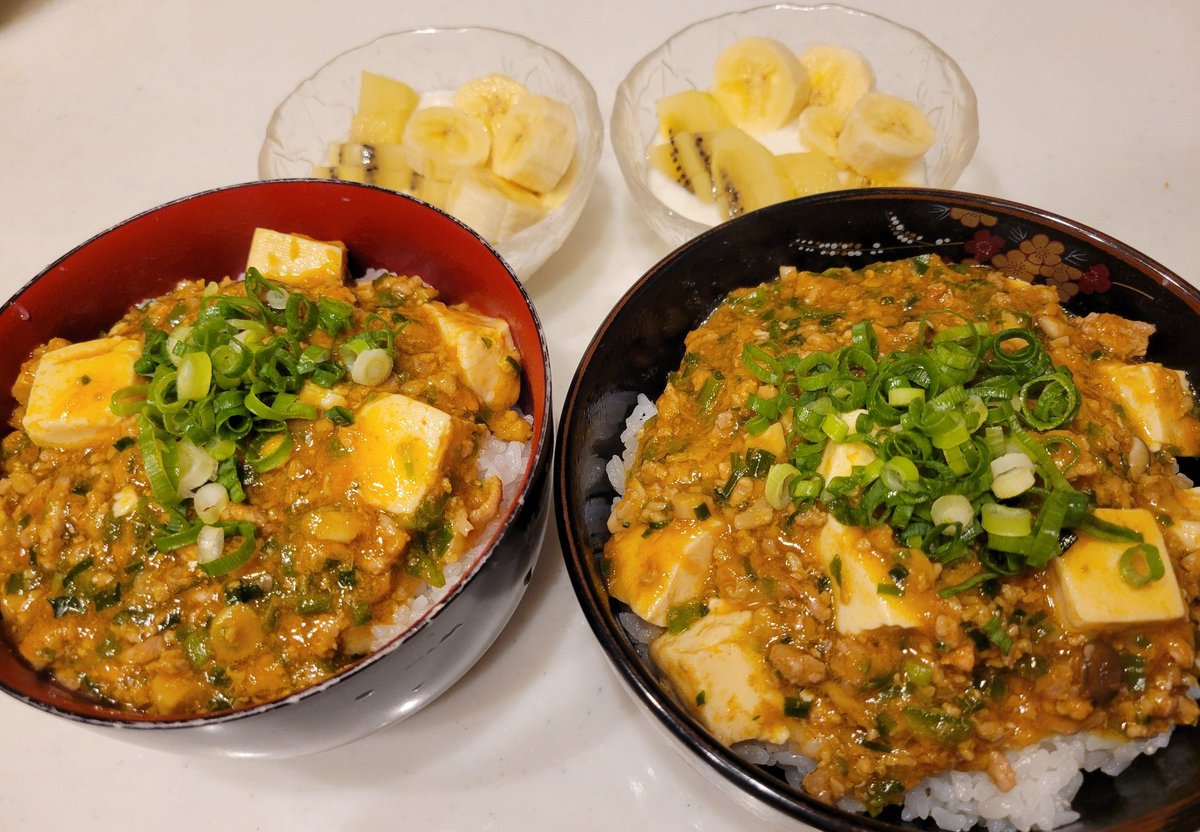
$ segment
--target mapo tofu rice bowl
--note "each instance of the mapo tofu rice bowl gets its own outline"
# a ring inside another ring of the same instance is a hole
[[[789,783],[826,804],[873,815],[898,804],[904,820],[928,818],[944,829],[1052,829],[1079,817],[1069,806],[1087,770],[1117,775],[1137,756],[1166,747],[1173,728],[1197,720],[1195,629],[1200,591],[1200,491],[1180,472],[1176,459],[1200,454],[1200,422],[1190,381],[1182,373],[1144,358],[1155,326],[1109,314],[1071,315],[1052,288],[1018,280],[986,267],[922,257],[812,274],[785,267],[760,285],[733,291],[685,341],[683,357],[656,403],[640,395],[606,473],[617,491],[598,568],[611,596],[629,607],[617,616],[643,656],[665,677],[679,704],[716,738],[753,764],[781,766]]]
[[[184,279],[171,291],[137,305],[96,339],[72,344],[56,338],[32,351],[17,378],[0,482],[0,607],[7,635],[24,661],[68,690],[115,711],[161,718],[196,717],[276,701],[335,675],[418,622],[476,563],[524,477],[533,427],[516,406],[522,383],[522,362],[506,322],[442,300],[419,276],[373,271],[349,280],[346,246],[260,227],[255,233],[244,274],[213,282]]]

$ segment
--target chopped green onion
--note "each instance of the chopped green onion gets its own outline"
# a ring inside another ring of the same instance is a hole
[[[1142,534],[1138,531],[1103,520],[1092,513],[1083,519],[1079,527],[1080,531],[1095,539],[1113,542],[1134,542],[1141,543],[1144,539]]]
[[[354,424],[355,418],[353,413],[345,407],[335,406],[325,411],[324,416],[339,426],[346,426]]]
[[[218,557],[200,563],[201,569],[210,576],[219,577],[233,571],[249,561],[254,552],[256,544],[254,524],[244,522],[222,524],[218,527],[206,526],[205,529],[216,528],[221,531],[220,541],[223,547],[226,537],[231,534],[242,537],[242,541],[234,550],[221,554],[218,548]],[[216,533],[209,533],[210,540],[216,540]],[[213,547],[210,542],[209,547],[210,554]]]
[[[273,434],[268,434],[251,446],[250,451],[246,457],[246,463],[258,473],[264,473],[276,469],[289,458],[294,446],[290,430],[285,427],[284,432]]]
[[[70,568],[63,578],[62,585],[67,586],[73,583],[74,579],[87,570],[93,567],[95,560],[91,557],[87,557],[82,560]]]
[[[201,521],[208,524],[214,523],[219,519],[220,515],[229,503],[229,494],[225,487],[218,482],[209,482],[198,489],[193,498],[193,507]]]
[[[177,366],[181,364],[183,357],[186,352],[186,342],[192,331],[191,325],[182,325],[176,327],[169,335],[166,342],[166,355],[171,362]]]
[[[1008,634],[999,615],[996,615],[983,626],[982,631],[989,641],[1006,654],[1010,651],[1013,645],[1013,640]]]
[[[723,385],[721,378],[719,374],[713,374],[706,378],[696,396],[696,400],[702,413],[706,413],[710,411],[715,403]]]
[[[821,424],[821,430],[828,438],[835,442],[840,443],[844,442],[849,433],[849,429],[846,423],[840,416],[831,413],[825,416]]]
[[[203,398],[208,394],[212,379],[212,362],[208,354],[201,352],[190,352],[183,356],[179,364],[176,386],[178,397],[182,400],[198,400]]]
[[[173,445],[173,440],[168,440],[169,445],[160,442],[157,435],[157,430],[146,415],[142,414],[138,420],[138,445],[154,499],[165,507],[173,506],[178,500],[177,486],[166,466],[163,457],[164,448]]]
[[[746,472],[748,476],[756,479],[760,479],[767,475],[775,459],[774,454],[764,449],[758,448],[751,448],[746,453]]]
[[[817,498],[823,489],[825,484],[823,478],[819,475],[808,478],[797,478],[792,481],[791,492],[793,498],[803,501]]]
[[[110,403],[110,409],[114,415],[122,417],[132,415],[141,411],[146,404],[149,386],[145,384],[138,384],[122,388],[113,393]]]
[[[916,659],[906,658],[903,664],[903,668],[905,677],[910,683],[919,687],[925,687],[932,683],[933,677],[933,668],[929,663]]]
[[[747,421],[745,426],[748,434],[751,436],[758,436],[765,432],[771,426],[772,422],[764,416],[756,415]]]
[[[936,526],[952,527],[956,525],[963,530],[967,529],[974,521],[974,509],[969,499],[959,494],[946,494],[935,500],[931,506],[931,517]]]
[[[785,463],[772,465],[767,474],[765,486],[765,499],[772,508],[780,510],[791,504],[791,494],[788,487],[793,479],[802,473],[795,466]]]
[[[981,509],[981,521],[983,529],[991,535],[996,535],[1008,537],[1018,537],[1028,535],[1032,532],[1032,515],[1028,509],[1007,506],[994,503],[987,503]]]
[[[1139,588],[1149,583],[1160,580],[1165,574],[1165,567],[1157,547],[1146,543],[1139,543],[1126,550],[1122,555],[1119,561],[1119,568],[1122,579],[1131,587]]]
[[[669,608],[666,617],[668,631],[674,634],[684,632],[698,619],[708,615],[709,611],[707,604],[702,599]]]
[[[743,366],[757,378],[762,383],[772,385],[778,384],[781,378],[781,364],[762,348],[752,344],[744,344],[741,358]]]
[[[312,593],[301,596],[297,601],[296,606],[296,611],[302,614],[318,614],[327,612],[332,609],[332,600],[329,594],[325,593]]]
[[[217,472],[218,460],[206,451],[185,440],[177,444],[177,449],[179,464],[179,472],[177,486],[177,496],[181,498],[213,479]]]
[[[393,360],[386,350],[377,348],[371,348],[359,353],[356,357],[350,371],[351,378],[355,383],[367,386],[377,386],[387,379],[393,368]]]
[[[926,393],[923,389],[915,387],[896,387],[888,391],[888,404],[894,407],[906,407],[910,405],[914,402],[924,402]]]
[[[1019,452],[1011,452],[990,461],[990,470],[994,479],[991,486],[993,492],[999,499],[1008,499],[1023,493],[1035,484],[1033,460]]]

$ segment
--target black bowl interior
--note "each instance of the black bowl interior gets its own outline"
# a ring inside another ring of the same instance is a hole
[[[684,335],[701,323],[730,290],[767,281],[785,264],[814,272],[833,267],[860,268],[871,263],[934,253],[947,260],[990,263],[1017,277],[1057,285],[1068,310],[1075,313],[1110,312],[1157,325],[1148,357],[1200,379],[1200,292],[1155,262],[1097,231],[1036,209],[991,198],[923,189],[890,189],[824,195],[777,205],[715,228],[675,251],[639,280],[603,322],[576,372],[564,406],[556,461],[557,519],[568,568],[585,615],[614,666],[641,701],[686,747],[733,784],[787,815],[825,829],[934,829],[932,824],[904,823],[895,808],[875,819],[849,814],[819,803],[787,784],[777,770],[750,765],[709,736],[676,700],[659,673],[637,653],[615,616],[625,606],[609,599],[596,558],[609,535],[605,524],[614,494],[605,474],[605,461],[622,451],[619,435],[639,392],[655,400],[682,359]],[[1200,729],[1179,728],[1166,751],[1140,759],[1118,779],[1089,774],[1073,806],[1083,817],[1067,828],[1070,832],[1154,829],[1192,832],[1200,826]],[[1196,478],[1195,460],[1183,460],[1183,470]]]

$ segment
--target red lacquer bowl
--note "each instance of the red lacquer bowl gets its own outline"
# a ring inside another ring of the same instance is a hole
[[[202,193],[150,210],[94,237],[46,268],[0,309],[0,415],[6,423],[15,404],[9,392],[23,361],[36,346],[57,335],[74,341],[94,338],[138,302],[168,291],[182,278],[218,279],[243,272],[253,232],[257,225],[346,243],[354,276],[374,267],[423,277],[448,303],[467,302],[481,312],[507,320],[525,364],[520,409],[533,418],[532,452],[514,502],[500,522],[486,551],[442,600],[406,632],[329,679],[272,703],[206,716],[183,718],[147,717],[111,709],[63,689],[23,663],[7,639],[0,639],[0,689],[36,708],[95,727],[123,729],[115,737],[172,751],[250,756],[286,756],[325,749],[351,741],[417,712],[447,689],[479,659],[509,619],[529,580],[546,527],[549,493],[546,484],[552,446],[550,368],[542,328],[530,300],[505,262],[478,236],[446,214],[403,195],[351,183],[285,180],[235,186]]]

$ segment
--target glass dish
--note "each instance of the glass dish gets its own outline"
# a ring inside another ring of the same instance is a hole
[[[368,70],[403,81],[419,93],[453,90],[477,76],[503,72],[534,91],[569,105],[576,119],[578,143],[573,169],[574,184],[564,202],[540,221],[494,246],[521,279],[528,279],[563,244],[579,217],[593,184],[602,147],[603,123],[593,88],[577,68],[558,52],[522,36],[489,28],[426,29],[387,34],[335,57],[302,83],[279,105],[271,118],[259,157],[258,173],[261,179],[310,178],[314,165],[323,164],[329,143],[345,140],[356,105],[361,70]]]
[[[709,89],[715,61],[721,50],[743,37],[759,34],[777,39],[798,53],[811,45],[825,43],[851,48],[863,54],[875,70],[878,90],[912,101],[928,116],[938,139],[925,156],[925,186],[948,189],[956,182],[973,155],[979,137],[975,91],[953,59],[919,33],[879,16],[836,5],[802,6],[779,4],[719,16],[693,24],[677,33],[637,63],[618,88],[610,122],[611,140],[621,171],[641,213],[656,233],[671,246],[678,246],[710,227],[674,211],[651,190],[647,152],[659,129],[655,105],[659,98],[690,88]]]

